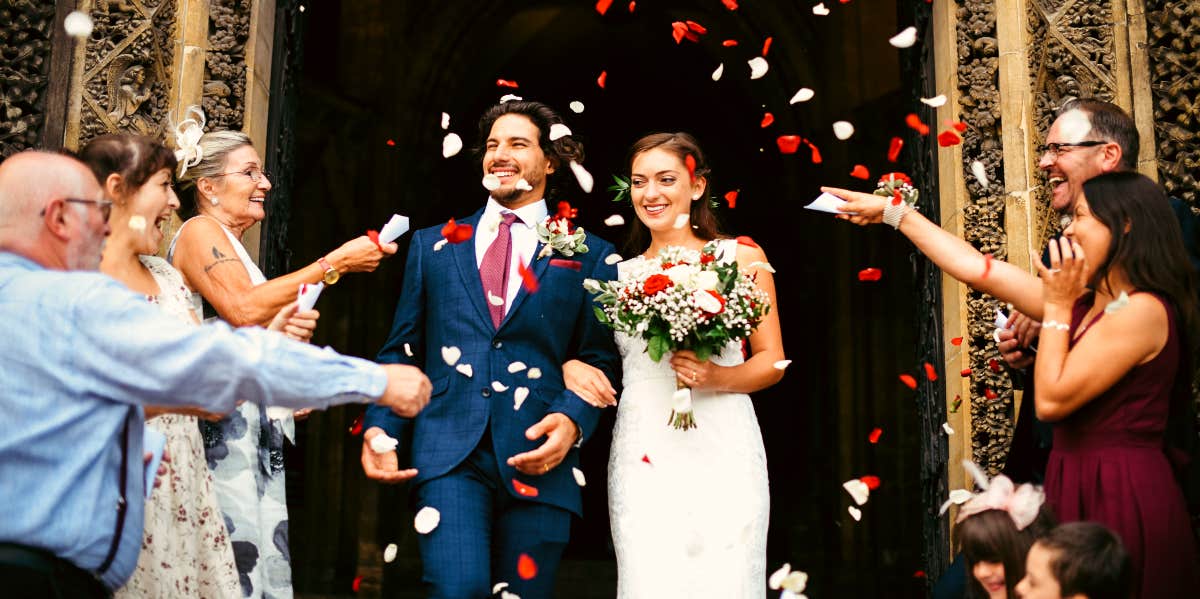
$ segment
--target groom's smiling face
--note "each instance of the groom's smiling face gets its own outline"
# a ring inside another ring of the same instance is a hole
[[[541,131],[531,120],[523,115],[510,113],[499,117],[493,124],[485,146],[485,152],[482,163],[484,175],[494,175],[499,179],[500,187],[491,191],[491,196],[507,208],[517,208],[543,199],[546,189],[546,176],[554,172],[554,167],[539,145]],[[531,189],[518,189],[518,183],[523,179]]]

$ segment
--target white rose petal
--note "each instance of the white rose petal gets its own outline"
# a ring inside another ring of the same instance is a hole
[[[903,49],[911,47],[915,44],[917,31],[915,27],[910,26],[889,39],[889,43],[895,47]]]
[[[430,506],[425,506],[415,515],[414,522],[414,528],[420,534],[427,534],[437,528],[440,522],[440,513],[437,509]]]
[[[835,137],[840,140],[845,140],[849,138],[853,135],[855,130],[853,125],[846,121],[838,121],[832,124]]]
[[[785,579],[791,571],[789,563],[785,563],[783,566],[771,574],[768,581],[769,588],[773,590],[781,590],[784,579]]]
[[[578,114],[584,112],[585,108],[584,104],[579,101],[573,101],[569,104],[569,108],[574,112]]]
[[[951,505],[960,505],[971,499],[974,495],[971,491],[964,489],[955,489],[950,492],[948,498],[941,506],[939,512],[939,516],[945,514]]]
[[[542,374],[539,368],[534,367],[529,369],[527,375],[529,379],[539,379]]]
[[[484,175],[481,182],[483,187],[489,191],[493,191],[497,189],[501,186],[501,183],[498,176],[490,173]]]
[[[782,582],[781,587],[785,590],[794,593],[800,593],[804,591],[807,584],[808,576],[805,572],[796,570],[788,574]]]
[[[788,359],[776,361],[773,365],[774,368],[780,370],[785,370],[792,362],[792,360]]]
[[[749,264],[746,268],[760,268],[772,274],[776,274],[776,271],[771,264],[766,262],[756,261]]]
[[[404,350],[405,354],[409,357],[414,357],[414,353],[412,351],[409,343],[405,343],[404,346]]]
[[[63,24],[64,28],[68,35],[78,38],[84,38],[88,37],[92,34],[94,27],[93,21],[88,14],[80,11],[72,11],[64,20]]]
[[[577,467],[573,467],[572,472],[576,482],[580,487],[586,486],[586,480],[583,472]]]
[[[624,259],[618,254],[611,254],[605,257],[604,262],[608,265],[613,265],[619,263]]]
[[[759,56],[747,61],[751,69],[751,79],[758,79],[764,76],[767,72],[769,68],[769,65],[764,57]]]
[[[529,184],[527,180],[523,178],[520,178],[515,185],[515,189],[523,191],[531,191],[533,188],[531,184]]]
[[[586,193],[590,193],[593,187],[593,177],[584,167],[575,161],[570,161],[570,167],[578,182],[582,190]]]
[[[859,509],[854,506],[848,506],[847,509],[849,513],[854,519],[856,521],[860,521],[862,513]]]
[[[819,3],[812,8],[813,14],[819,16],[828,16],[830,13],[829,9],[823,3]]]
[[[395,558],[398,552],[398,548],[396,544],[392,543],[388,544],[384,551],[383,558],[386,563],[391,563]]]
[[[989,187],[989,182],[984,164],[978,160],[972,162],[970,167],[972,173],[981,186],[985,188]]]
[[[441,354],[447,365],[454,366],[461,357],[461,350],[454,346],[443,346],[441,349]]]
[[[509,101],[520,101],[524,99],[522,97],[514,94],[504,94],[499,100],[500,105]]]
[[[789,101],[789,104],[792,104],[806,102],[814,97],[815,93],[812,89],[804,87],[798,90]]]
[[[711,76],[713,81],[717,81],[722,77],[724,66],[722,62],[714,71]]]
[[[463,363],[465,364],[459,364],[455,366],[456,370],[465,376],[469,378],[473,378],[473,369],[471,365]]]
[[[943,93],[939,95],[931,98],[921,98],[920,101],[925,104],[929,106],[937,108],[942,106],[946,103],[947,99]]]
[[[491,385],[492,389],[499,393],[502,393],[508,390],[509,387],[498,381],[492,381]]]
[[[1126,291],[1121,291],[1117,298],[1106,305],[1104,311],[1107,314],[1113,313],[1119,311],[1129,305],[1130,301],[1129,297]]]
[[[494,595],[505,589],[509,586],[507,582],[499,582],[494,585],[492,589],[492,594]]]
[[[450,122],[450,115],[444,111],[441,115],[441,127],[443,130],[448,129]]]
[[[433,251],[440,251],[448,242],[448,240],[443,238],[435,243],[433,247]]]
[[[140,233],[145,233],[147,223],[145,217],[138,215],[134,215],[129,218],[128,224],[129,228]]]
[[[625,224],[624,218],[619,214],[614,214],[604,219],[604,224],[608,226],[619,226]]]
[[[689,215],[685,213],[686,214],[681,214],[676,217],[672,227],[675,229],[679,229],[684,228],[687,224],[689,220]]]
[[[521,406],[529,395],[529,389],[525,387],[517,387],[514,391],[513,397],[514,399],[514,411],[519,410]]]
[[[862,505],[866,503],[868,499],[870,490],[866,483],[858,479],[852,479],[843,483],[843,487],[851,496],[858,505]]]
[[[447,133],[445,137],[442,138],[442,158],[448,158],[462,151],[463,146],[462,139],[457,133]]]
[[[520,361],[514,361],[508,365],[507,370],[510,373],[517,373],[527,368],[526,364]]]
[[[550,141],[555,141],[563,137],[570,136],[572,135],[572,131],[565,124],[559,123],[555,123],[551,125],[548,136]]]
[[[521,599],[520,596],[514,593],[505,590],[501,592],[500,599]]]
[[[398,440],[389,436],[385,433],[381,433],[371,438],[369,445],[373,452],[379,454],[387,453],[395,450],[398,445]]]
[[[947,435],[952,435],[955,433],[954,429],[950,426],[948,422],[944,422],[942,425],[943,430],[945,431]]]
[[[505,299],[495,295],[488,289],[486,293],[489,304],[496,306],[503,306],[505,303]]]

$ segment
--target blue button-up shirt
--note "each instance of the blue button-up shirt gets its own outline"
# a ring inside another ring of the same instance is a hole
[[[198,327],[182,323],[101,273],[53,271],[12,253],[0,253],[0,541],[45,549],[85,570],[96,572],[108,553],[116,527],[120,468],[127,469],[127,513],[114,562],[99,578],[110,590],[120,587],[135,569],[142,538],[144,483],[142,449],[144,405],[198,406],[214,412],[230,412],[238,399],[295,408],[367,401],[382,395],[388,380],[379,365],[286,339],[283,335],[259,328],[232,329],[220,323]],[[129,420],[127,463],[121,464],[120,434]]]

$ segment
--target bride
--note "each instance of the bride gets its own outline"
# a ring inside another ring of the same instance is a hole
[[[777,309],[772,309],[749,341],[749,360],[738,344],[731,344],[709,361],[700,361],[692,351],[681,351],[657,363],[648,358],[645,341],[618,333],[616,338],[623,360],[623,392],[619,403],[609,462],[609,508],[618,565],[618,596],[624,598],[762,598],[766,584],[765,558],[769,508],[768,482],[763,443],[749,393],[772,386],[784,373],[773,365],[784,357]],[[740,268],[756,275],[757,284],[776,306],[773,278],[769,271],[749,265],[768,261],[758,246],[722,238],[708,200],[708,166],[695,138],[685,133],[660,133],[643,137],[632,146],[629,156],[631,202],[636,215],[629,247],[645,251],[618,266],[620,276],[628,276],[633,264],[652,257],[669,245],[698,250],[713,239],[735,253]],[[696,429],[678,431],[667,423],[677,379],[692,389]],[[689,173],[688,156],[695,160]]]

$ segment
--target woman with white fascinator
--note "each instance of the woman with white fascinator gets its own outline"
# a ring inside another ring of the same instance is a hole
[[[264,324],[283,307],[294,301],[300,284],[336,284],[343,273],[374,271],[382,258],[397,251],[394,243],[377,244],[366,236],[357,237],[294,272],[268,280],[250,258],[240,240],[247,229],[266,218],[265,203],[273,184],[248,136],[240,131],[203,131],[204,117],[198,107],[192,107],[176,131],[183,194],[193,199],[198,215],[182,224],[167,257],[181,272],[188,287],[203,299],[206,316],[216,316],[235,326]],[[236,411],[215,424],[202,423],[206,453],[230,535],[245,597],[292,597],[287,511],[282,450],[284,437],[291,439],[294,433],[294,415],[286,410],[262,410],[253,402],[243,402]],[[306,341],[312,331],[289,331],[302,334]],[[315,321],[317,312],[307,313]]]

